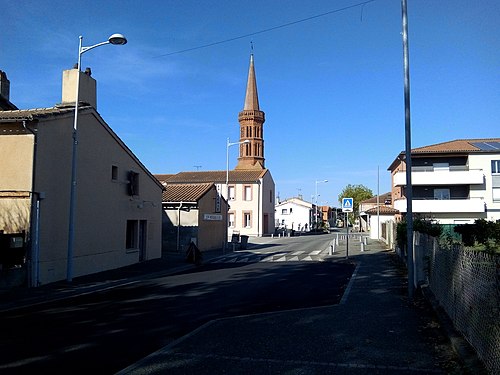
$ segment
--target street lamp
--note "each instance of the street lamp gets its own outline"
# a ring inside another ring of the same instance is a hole
[[[228,182],[229,184],[229,149],[231,146],[250,143],[250,140],[247,139],[243,141],[231,143],[229,137],[227,138],[226,155],[226,190],[227,196],[226,196],[228,207],[229,209],[229,187]],[[224,244],[224,248],[226,247],[228,238],[228,216],[229,212],[226,212],[226,235]]]
[[[121,34],[113,34],[106,41],[90,46],[82,46],[83,37],[79,36],[79,44],[77,66],[77,76],[75,102],[75,108],[73,130],[73,135],[71,175],[70,205],[69,220],[68,248],[67,255],[67,281],[71,283],[73,275],[73,263],[74,241],[74,226],[75,214],[76,198],[77,154],[78,136],[77,132],[78,118],[79,92],[80,79],[81,59],[82,54],[92,49],[106,44],[123,45],[127,43],[127,39]]]
[[[316,230],[318,226],[318,217],[317,219],[318,213],[318,206],[317,208],[318,202],[318,194],[317,189],[318,183],[326,183],[329,181],[325,179],[326,180],[315,181],[315,199],[316,203],[315,208],[315,218]]]

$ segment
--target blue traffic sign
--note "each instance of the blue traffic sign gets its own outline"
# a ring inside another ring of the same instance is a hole
[[[342,201],[342,212],[353,212],[353,198],[343,198]]]

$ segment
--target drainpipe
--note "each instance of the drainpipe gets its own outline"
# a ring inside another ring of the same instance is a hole
[[[39,286],[39,232],[40,210],[40,201],[45,197],[43,193],[34,192],[35,185],[36,181],[35,176],[37,153],[37,134],[27,126],[26,120],[22,120],[22,124],[23,128],[34,136],[33,150],[32,173],[31,200],[30,225],[29,234],[31,242],[30,247],[28,282],[28,287],[35,287]]]
[[[183,203],[182,200],[179,204],[178,211],[178,215],[177,232],[177,252],[180,252],[180,226],[181,222],[180,218],[180,214]]]
[[[260,221],[261,216],[261,212],[260,205],[262,200],[261,197],[261,181],[260,178],[257,182],[258,186],[258,210],[257,223],[257,227],[258,231],[257,236],[260,237],[262,236],[261,225],[261,219]]]

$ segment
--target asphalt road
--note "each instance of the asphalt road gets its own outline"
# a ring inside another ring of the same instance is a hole
[[[0,373],[33,373],[41,371],[54,374],[86,374],[91,373],[110,374],[122,369],[209,321],[218,318],[257,313],[335,304],[340,300],[354,268],[354,264],[306,261],[281,261],[283,262],[210,263],[191,271],[140,282],[66,300],[8,312],[0,314]],[[295,251],[315,251],[326,243],[326,238],[283,239],[282,246],[273,241],[272,247],[262,244],[251,251],[291,253]]]

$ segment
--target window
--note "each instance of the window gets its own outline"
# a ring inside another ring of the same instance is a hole
[[[138,247],[138,221],[136,220],[127,220],[126,231],[126,249],[137,249]]]
[[[433,163],[433,170],[436,171],[449,171],[449,163]]]
[[[450,198],[450,189],[434,189],[434,199],[441,200],[449,200]]]
[[[246,228],[250,228],[251,226],[251,213],[249,212],[245,212],[243,215],[243,226]]]
[[[492,160],[491,163],[492,174],[500,174],[500,160]]]
[[[118,178],[118,167],[114,165],[112,165],[111,172],[111,177],[113,181],[116,181]]]
[[[128,193],[130,196],[139,195],[139,173],[137,173],[133,171],[129,171],[128,188]]]
[[[287,215],[288,213],[287,209],[282,209],[281,215],[282,214],[283,215]]]
[[[232,228],[235,227],[235,214],[233,213],[229,213],[228,220],[228,226]]]
[[[252,186],[248,185],[246,186],[244,186],[244,200],[247,201],[251,201],[252,199]]]
[[[228,189],[229,200],[235,200],[235,186],[229,186]]]
[[[495,186],[492,190],[493,194],[493,201],[496,202],[500,202],[500,188],[496,187]]]

